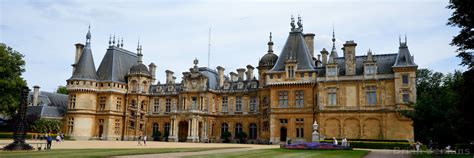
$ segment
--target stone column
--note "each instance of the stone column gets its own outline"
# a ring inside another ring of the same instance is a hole
[[[191,135],[192,127],[192,121],[191,118],[188,122],[188,137],[192,136]]]

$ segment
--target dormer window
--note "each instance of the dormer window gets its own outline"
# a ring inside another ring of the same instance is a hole
[[[288,78],[293,79],[295,75],[294,66],[288,66],[287,69]]]
[[[244,83],[240,82],[238,84],[238,89],[242,89],[243,88],[243,84]]]
[[[366,75],[370,75],[375,74],[375,70],[376,72],[375,67],[374,65],[365,65],[365,70],[364,71]]]
[[[327,71],[327,76],[336,76],[337,74],[337,68],[335,67],[329,67],[325,70]]]

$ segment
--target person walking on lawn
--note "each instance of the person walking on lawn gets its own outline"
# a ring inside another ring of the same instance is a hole
[[[138,139],[138,145],[137,143],[138,146],[142,146],[141,141],[141,136],[139,136]]]
[[[47,135],[46,134],[47,148],[46,149],[50,150],[51,148],[52,143],[53,139],[51,136]]]

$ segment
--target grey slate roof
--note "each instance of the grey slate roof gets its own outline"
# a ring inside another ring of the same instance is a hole
[[[137,63],[137,55],[134,53],[124,49],[113,46],[110,46],[107,50],[106,54],[105,54],[99,67],[97,73],[98,79],[102,81],[106,81],[119,82],[126,83],[125,77],[132,66],[136,63]]]
[[[28,106],[27,113],[27,115],[33,116],[39,118],[58,118],[58,119],[62,118],[65,114],[67,110],[67,100],[68,96],[63,94],[52,93],[48,92],[44,92],[42,91],[38,97],[39,101],[38,102],[39,106]],[[33,92],[30,92],[28,98],[28,99],[31,104],[33,96]]]
[[[92,80],[96,80],[97,78],[96,71],[92,54],[91,47],[90,43],[86,43],[86,44],[78,61],[74,66],[76,68],[71,78],[69,79],[73,79]]]
[[[271,71],[284,71],[285,69],[285,62],[290,56],[297,61],[297,70],[313,70],[315,66],[309,53],[310,52],[307,46],[303,36],[303,33],[299,32],[290,32],[285,45],[284,46],[280,55],[279,56],[277,61],[275,65],[272,69]]]
[[[414,60],[412,56],[411,56],[407,46],[406,42],[404,43],[400,43],[400,45],[398,55],[396,59],[396,61],[393,66],[394,67],[406,67],[417,66],[414,62]]]
[[[218,75],[216,71],[206,67],[199,67],[198,71],[202,74],[208,78],[208,82],[207,84],[208,88],[213,89],[217,89],[218,87]]]
[[[395,54],[388,54],[372,55],[377,65],[377,74],[392,74],[393,72],[392,67],[394,64],[396,60],[397,56],[396,52]],[[356,56],[356,75],[363,75],[364,73],[364,63],[363,63],[367,58],[366,54],[365,56]],[[340,76],[344,76],[345,74],[345,64],[344,57],[337,57],[339,58],[334,58],[334,62],[337,63],[339,71],[338,70],[338,75]],[[322,77],[325,76],[325,71],[324,67],[322,68],[318,68],[318,77]]]

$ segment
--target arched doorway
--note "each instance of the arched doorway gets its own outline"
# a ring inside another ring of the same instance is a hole
[[[285,141],[286,143],[287,133],[287,128],[285,127],[281,127],[280,132],[280,141]]]
[[[178,137],[178,141],[181,142],[185,142],[187,140],[188,128],[188,122],[186,121],[180,121],[179,124]]]

